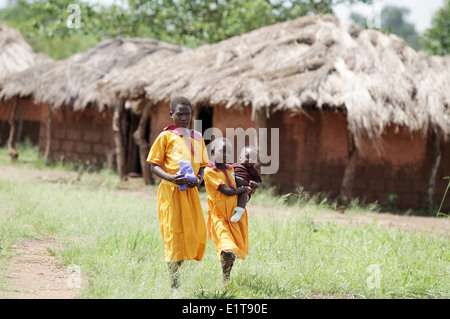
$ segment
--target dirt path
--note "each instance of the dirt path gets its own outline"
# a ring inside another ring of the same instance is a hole
[[[5,280],[8,288],[1,297],[7,299],[74,299],[79,293],[81,289],[81,277],[76,268],[71,269],[63,267],[56,262],[56,258],[52,255],[51,251],[55,251],[59,248],[57,242],[49,238],[44,239],[31,239],[18,242],[11,247],[16,254],[12,259],[7,271]]]
[[[60,248],[55,239],[26,240],[15,244],[12,248],[17,254],[12,260],[6,273],[6,282],[10,288],[2,296],[0,293],[0,298],[27,299],[56,299],[76,298],[80,291],[80,278],[76,270],[70,271],[56,262],[56,257],[52,255],[50,251],[55,251]],[[370,223],[375,223],[382,227],[407,232],[414,232],[426,235],[441,236],[450,239],[450,219],[446,218],[421,217],[413,216],[403,216],[379,213],[369,214],[341,213],[330,211],[320,211],[308,216],[314,223],[321,224],[332,222],[342,226],[364,226]],[[81,176],[75,172],[70,172],[32,169],[28,168],[0,165],[0,179],[16,179],[54,183],[70,184],[79,180]],[[274,217],[274,208],[257,206],[257,203],[250,203],[249,208],[254,216],[259,216],[269,218],[285,218],[292,214],[298,214],[298,210],[290,208],[277,209],[276,217]],[[128,188],[115,191],[119,194],[125,194],[129,196],[144,197],[149,198],[148,190],[143,190],[142,181],[138,179],[131,179],[127,182]]]

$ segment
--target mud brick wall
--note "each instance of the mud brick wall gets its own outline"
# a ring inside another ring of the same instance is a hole
[[[170,104],[165,102],[161,102],[156,105],[152,107],[151,111],[150,126],[150,132],[149,141],[150,147],[156,139],[166,126],[173,124],[173,120],[171,119],[169,114],[170,110]]]
[[[347,152],[346,120],[343,114],[330,111],[311,110],[305,115],[293,115],[288,112],[276,112],[268,122],[271,127],[280,127],[280,170],[271,177],[274,184],[278,185],[283,193],[292,191],[295,187],[302,186],[311,193],[321,192],[327,195],[329,199],[336,198],[339,194],[343,176],[348,157]],[[419,134],[412,135],[404,129],[388,128],[383,136],[382,152],[378,153],[369,141],[365,142],[360,157],[357,162],[352,195],[368,203],[374,202],[392,204],[404,209],[412,209],[426,208],[427,188],[433,160],[433,142],[427,138]],[[448,183],[443,177],[450,176],[450,142],[444,145],[440,166],[437,173],[434,201],[435,206],[439,206]],[[442,205],[446,210],[450,209],[450,197]]]
[[[87,166],[91,165],[97,168],[103,167],[107,165],[111,165],[114,160],[114,139],[112,127],[112,115],[110,111],[106,110],[99,112],[89,107],[82,112],[80,111],[76,112],[67,107],[62,107],[52,115],[50,159],[54,161],[68,161],[80,163]],[[41,155],[45,152],[46,138],[46,125],[47,107],[42,109],[39,145]]]

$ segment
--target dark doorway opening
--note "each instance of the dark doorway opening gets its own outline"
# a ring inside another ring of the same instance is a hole
[[[212,135],[208,134],[205,135],[205,131],[209,129],[213,126],[213,110],[214,110],[212,106],[201,106],[199,109],[198,114],[196,119],[197,121],[201,121],[201,125],[195,125],[195,129],[199,130],[202,134],[204,137],[205,143],[206,145],[210,143],[211,136]]]
[[[128,129],[127,138],[127,173],[131,176],[138,177],[142,176],[143,173],[140,160],[140,154],[139,147],[136,143],[133,134],[137,129],[139,125],[140,119],[142,115],[137,115],[130,111],[127,114]],[[145,128],[145,136],[150,136],[150,119],[148,119]]]

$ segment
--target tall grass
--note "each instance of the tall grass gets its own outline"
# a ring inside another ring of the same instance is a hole
[[[178,298],[300,298],[314,296],[369,298],[449,298],[449,242],[445,239],[385,230],[373,223],[361,228],[339,226],[332,222],[322,225],[315,224],[313,218],[318,206],[300,203],[290,207],[295,214],[283,215],[285,198],[259,195],[257,204],[265,206],[266,214],[258,216],[250,211],[250,252],[246,261],[236,260],[230,284],[224,287],[221,281],[221,268],[212,242],[208,242],[203,262],[185,262],[181,269],[181,288]],[[157,215],[157,204],[154,194],[156,187],[150,188],[148,199],[121,194],[101,185],[85,188],[67,185],[23,182],[19,181],[0,181],[1,257],[11,256],[10,244],[27,236],[54,236],[65,247],[55,253],[65,266],[79,266],[86,282],[80,298],[170,298],[171,292]],[[375,265],[379,271],[379,284],[374,286],[369,284],[372,277],[370,265]]]

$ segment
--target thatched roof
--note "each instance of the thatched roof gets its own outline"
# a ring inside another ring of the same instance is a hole
[[[39,77],[41,76],[50,69],[55,66],[55,61],[46,56],[38,55],[34,65],[20,72],[15,73],[0,79],[0,100],[5,101],[14,97],[25,98],[32,97],[39,84]]]
[[[36,60],[45,59],[45,57],[34,52],[33,50],[24,39],[20,32],[5,25],[0,25],[0,79],[22,71],[32,66],[36,63]]]
[[[126,39],[115,39],[103,41],[96,46],[83,53],[76,54],[64,60],[58,61],[35,79],[35,85],[32,91],[36,103],[48,103],[55,109],[65,105],[77,110],[81,110],[90,105],[101,111],[106,105],[99,100],[99,92],[95,89],[96,83],[109,73],[119,78],[123,70],[134,65],[138,62],[149,58],[156,59],[183,51],[180,47],[151,39],[144,39],[128,38]],[[103,100],[103,102],[115,103],[112,99],[108,101]]]
[[[36,54],[23,38],[20,32],[5,25],[0,25],[0,78],[19,72],[33,65]]]
[[[240,107],[251,106],[253,110],[264,108],[268,113],[279,110],[291,110],[299,113],[304,108],[332,109],[347,113],[349,127],[358,140],[363,134],[375,140],[380,137],[385,127],[390,125],[407,126],[411,131],[426,130],[429,124],[434,128],[438,127],[448,135],[450,131],[450,92],[448,88],[450,69],[449,58],[429,57],[412,49],[401,39],[394,35],[387,35],[374,30],[362,30],[353,23],[341,24],[332,16],[306,16],[295,20],[266,27],[211,45],[206,45],[169,58],[158,64],[149,67],[139,64],[123,73],[121,78],[105,78],[102,85],[107,92],[112,89],[117,96],[137,98],[142,92],[142,83],[146,83],[145,96],[153,103],[171,100],[174,96],[183,95],[191,99],[193,103],[216,105],[222,103],[229,107]],[[439,87],[431,84],[436,76],[441,80]],[[139,85],[129,80],[133,78],[140,78]]]

